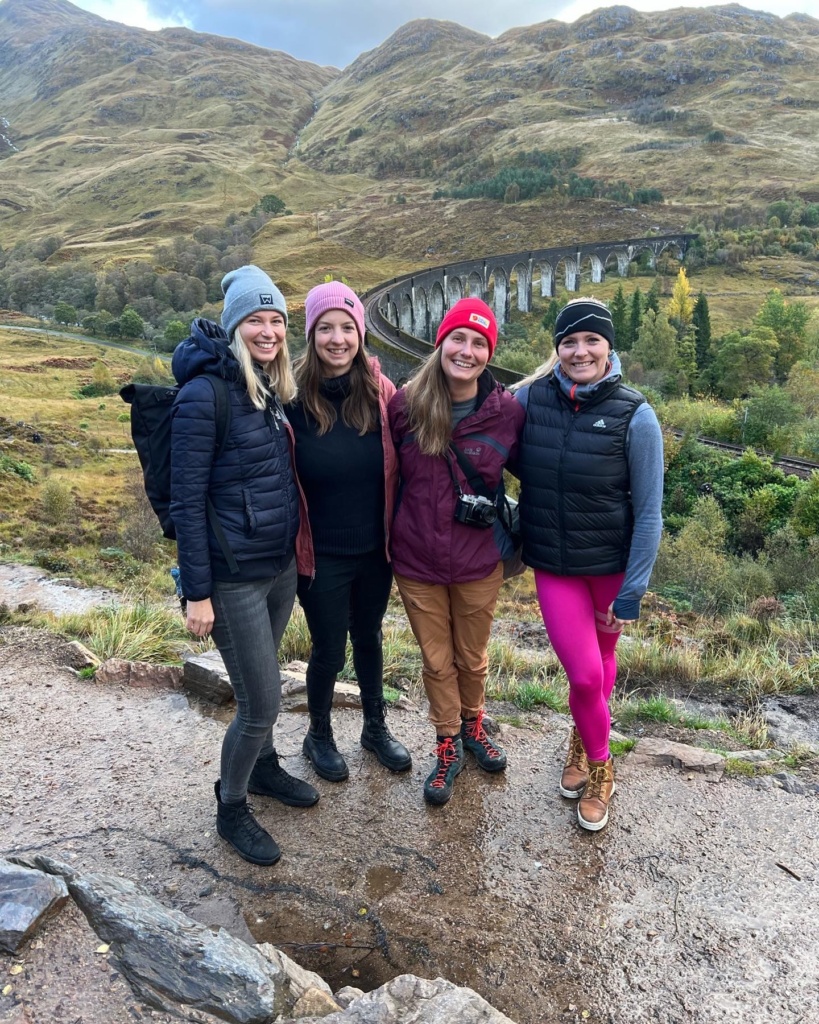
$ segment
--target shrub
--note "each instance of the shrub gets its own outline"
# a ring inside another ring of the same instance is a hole
[[[76,501],[68,485],[53,477],[47,480],[42,489],[41,494],[42,520],[51,525],[60,526],[65,525],[73,519],[76,508]]]
[[[3,454],[0,458],[0,472],[16,475],[30,483],[34,483],[34,471],[32,466],[28,463],[24,461],[14,459]]]

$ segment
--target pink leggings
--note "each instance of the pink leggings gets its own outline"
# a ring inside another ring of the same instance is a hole
[[[610,715],[608,701],[614,687],[616,675],[615,648],[621,632],[606,624],[607,610],[618,594],[624,577],[623,573],[600,576],[557,576],[541,570],[534,570],[538,599],[548,636],[569,680],[569,705],[574,721],[588,757],[593,760],[606,760],[609,756]]]

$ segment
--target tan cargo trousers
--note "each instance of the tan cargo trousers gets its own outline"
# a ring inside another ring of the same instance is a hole
[[[503,580],[503,566],[500,562],[495,571],[481,580],[463,584],[437,585],[420,582],[395,574],[395,579],[414,634],[421,650],[423,663],[423,681],[430,707],[429,718],[440,736],[455,736],[460,732],[462,718],[474,718],[484,706],[486,673],[488,664],[487,647],[498,593]]]

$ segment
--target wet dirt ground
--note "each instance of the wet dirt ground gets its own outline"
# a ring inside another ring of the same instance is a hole
[[[10,627],[0,630],[0,855],[42,850],[84,869],[132,877],[163,902],[207,921],[227,923],[277,945],[338,988],[346,983],[369,989],[404,971],[469,985],[520,1024],[596,1023],[815,1024],[819,1021],[819,954],[817,798],[751,789],[740,781],[707,782],[703,777],[618,763],[618,788],[608,829],[593,835],[576,828],[573,805],[556,793],[567,722],[551,712],[530,720],[533,728],[502,730],[511,766],[501,777],[487,776],[471,762],[459,778],[452,803],[436,810],[424,804],[420,787],[431,762],[432,731],[421,712],[391,712],[391,726],[413,751],[413,771],[392,776],[358,745],[360,718],[354,710],[335,714],[337,741],[351,768],[347,784],[318,781],[300,751],[306,716],[284,713],[275,733],[287,769],[314,782],[323,796],[316,807],[302,811],[255,797],[258,816],[283,847],[283,859],[273,868],[257,868],[238,859],[215,833],[213,789],[224,725],[177,693],[108,688],[76,678],[59,664],[58,641],[48,635]],[[76,910],[67,907],[24,953],[9,996],[0,998],[0,1020],[23,1024],[98,1024],[170,1019],[139,1007],[105,957],[94,953],[99,942]]]
[[[0,563],[0,603],[5,603],[11,608],[17,608],[20,604],[37,605],[41,610],[59,615],[84,612],[105,604],[118,603],[122,598],[113,592],[100,588],[90,588],[67,578],[63,579],[31,566],[6,563]]]

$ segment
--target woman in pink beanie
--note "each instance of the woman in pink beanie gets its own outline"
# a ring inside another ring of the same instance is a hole
[[[423,657],[423,680],[430,706],[429,717],[436,730],[436,763],[424,785],[425,800],[438,806],[450,800],[455,779],[464,766],[464,748],[473,753],[480,768],[493,773],[506,767],[506,753],[488,737],[483,725],[488,640],[497,597],[502,581],[502,565],[492,526],[497,515],[494,501],[507,459],[515,456],[523,415],[512,395],[497,382],[487,367],[497,343],[497,324],[492,310],[479,298],[465,298],[456,303],[443,319],[437,333],[435,351],[402,391],[395,395],[389,405],[390,428],[400,461],[401,497],[392,532],[391,551],[396,582]]]
[[[297,542],[298,594],[311,634],[312,649],[306,673],[310,726],[302,748],[318,774],[329,781],[345,781],[349,769],[333,738],[331,715],[335,679],[344,665],[348,632],[352,643],[354,667],[361,693],[364,719],[360,742],[387,768],[398,773],[412,767],[409,752],[386,728],[383,689],[382,623],[393,581],[387,546],[397,484],[397,461],[388,426],[387,405],[396,388],[381,372],[377,361],[364,354],[365,320],[362,302],[347,285],[333,280],[310,290],[305,302],[307,351],[294,368],[299,398],[286,409],[296,437],[295,467],[306,498],[309,529],[303,542]]]

